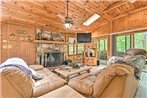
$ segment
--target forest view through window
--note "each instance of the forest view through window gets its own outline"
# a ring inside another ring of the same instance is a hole
[[[145,32],[140,33],[136,33],[135,32],[134,37],[135,48],[139,48],[147,50],[147,31]]]
[[[131,48],[131,42],[130,35],[125,35],[123,36],[116,36],[116,55],[119,56],[123,56],[126,50]]]

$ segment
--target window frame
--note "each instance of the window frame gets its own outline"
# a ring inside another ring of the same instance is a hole
[[[68,55],[71,56],[76,55],[76,50],[78,49],[75,49],[75,47],[73,45],[75,45],[75,42],[71,43],[69,41],[69,38],[75,38],[76,40],[76,37],[74,36],[68,36],[68,42],[69,42],[68,47]],[[71,44],[73,49],[73,53],[71,55],[70,53],[69,49],[70,51],[69,47],[70,49],[69,44],[70,46]]]
[[[83,52],[84,50],[84,43],[78,43],[75,41],[76,42],[70,43],[69,40],[69,38],[75,38],[76,41],[76,38],[75,36],[68,36],[68,42],[69,42],[68,47],[68,54],[69,56],[76,55],[82,55],[83,53],[84,52],[80,53],[79,52],[79,46],[77,45],[82,44],[83,44]],[[71,55],[69,52],[69,45],[74,45],[73,48],[74,46],[73,52]],[[74,55],[74,53],[75,53],[75,54]]]

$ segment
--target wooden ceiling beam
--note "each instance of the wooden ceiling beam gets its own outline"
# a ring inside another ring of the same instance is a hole
[[[105,13],[116,8],[125,4],[129,2],[127,1],[121,1],[121,2],[113,4],[114,5],[110,5],[107,9],[105,9],[103,13]]]
[[[97,6],[94,6],[96,5],[92,3],[92,0],[91,2],[87,2],[87,4],[92,10],[92,12],[95,12],[105,19],[109,21],[111,21],[110,17],[104,14],[103,13],[103,12],[99,10]]]

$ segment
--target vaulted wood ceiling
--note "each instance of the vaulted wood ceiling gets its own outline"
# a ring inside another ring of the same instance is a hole
[[[147,8],[147,1],[145,0],[136,0],[136,2],[132,3],[129,2],[129,0],[119,0],[121,1],[115,0],[69,0],[69,16],[74,19],[73,20],[74,24],[72,28],[70,29],[65,29],[63,24],[67,13],[65,12],[67,11],[66,6],[66,0],[2,0],[1,3],[0,7],[1,11],[0,13],[1,17],[1,21],[8,22],[22,23],[27,25],[31,25],[36,27],[39,28],[47,28],[47,29],[52,31],[69,32],[91,32],[102,25],[110,22],[115,18],[128,12],[134,10],[142,8]],[[102,17],[96,21],[89,26],[83,26],[82,23],[87,19],[95,13],[97,13]]]

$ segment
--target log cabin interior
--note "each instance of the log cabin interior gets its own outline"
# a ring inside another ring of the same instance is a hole
[[[147,0],[1,0],[0,3],[0,66],[0,98],[147,98],[147,87],[145,87],[147,84],[147,41]]]

